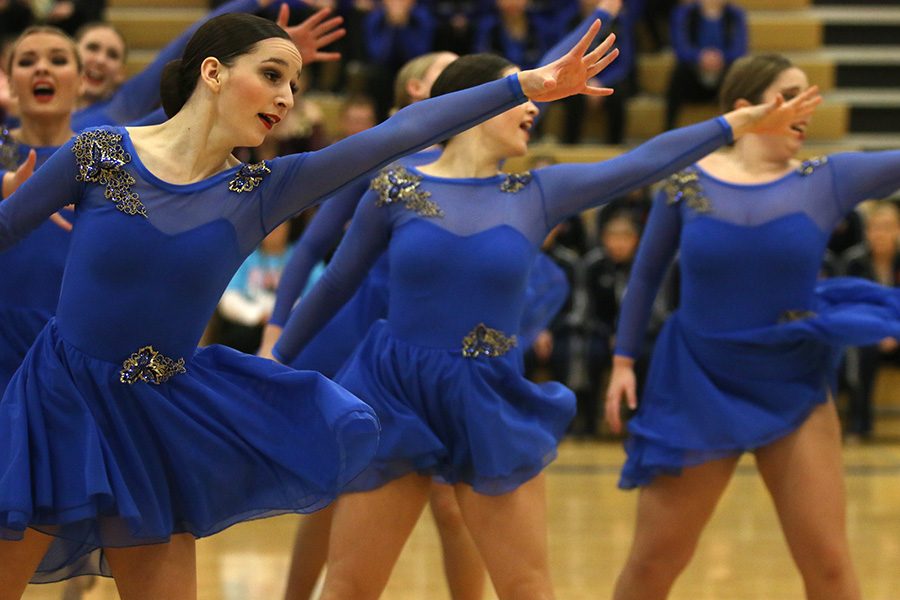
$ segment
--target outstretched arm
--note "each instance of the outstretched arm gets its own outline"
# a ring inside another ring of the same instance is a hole
[[[511,75],[503,79],[416,103],[405,108],[380,125],[313,153],[289,156],[273,161],[273,180],[266,193],[263,209],[263,222],[267,232],[291,215],[331,195],[352,181],[388,164],[400,157],[431,145],[505,111],[529,98],[535,101],[549,101],[580,93],[608,96],[611,90],[590,87],[587,82],[615,58],[616,51],[608,52],[614,40],[612,36],[590,52],[584,54],[601,25],[596,21],[589,31],[567,55],[549,65]]]
[[[821,101],[817,88],[813,86],[787,103],[781,97],[769,103],[741,108],[705,122],[666,132],[628,152],[613,159],[597,163],[556,165],[535,171],[537,179],[542,187],[548,228],[573,215],[661,179],[688,166],[723,145],[747,133],[765,133],[792,136],[800,135],[790,127],[795,122],[810,115]]]
[[[900,150],[876,152],[861,152],[843,153],[832,155],[828,159],[832,166],[838,206],[839,219],[864,200],[885,198],[900,188]]]
[[[370,191],[362,199],[346,235],[325,272],[313,288],[301,301],[288,320],[272,354],[276,359],[285,364],[292,362],[312,338],[338,311],[350,299],[376,259],[387,248],[391,233],[389,208],[376,205],[378,196]]]
[[[300,238],[294,246],[291,257],[283,272],[278,288],[275,305],[270,321],[271,325],[283,327],[293,307],[305,286],[314,267],[340,239],[346,224],[353,214],[361,198],[365,193],[369,183],[365,179],[344,188],[320,208],[303,232]]]
[[[33,230],[65,206],[81,196],[82,184],[76,180],[77,168],[72,150],[74,139],[69,141],[54,153],[46,163],[25,181],[7,198],[0,202],[0,251],[5,250],[24,238]]]

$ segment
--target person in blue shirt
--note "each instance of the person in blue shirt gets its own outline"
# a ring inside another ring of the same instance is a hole
[[[523,0],[497,0],[495,10],[483,15],[477,24],[474,47],[475,52],[493,52],[505,57],[524,68],[529,68],[537,64],[541,57],[547,53],[560,36],[559,21],[549,16],[527,10],[527,2]]]
[[[323,599],[377,597],[386,584],[393,564],[425,504],[433,476],[454,485],[459,505],[500,598],[552,597],[545,534],[544,468],[555,457],[557,445],[574,413],[574,395],[558,383],[533,384],[524,378],[518,337],[528,277],[536,253],[551,228],[563,220],[679,169],[748,131],[787,131],[789,124],[811,111],[819,99],[811,89],[792,101],[744,108],[710,121],[660,136],[632,152],[602,163],[555,165],[525,173],[500,173],[497,166],[507,157],[524,155],[538,109],[533,103],[517,107],[450,139],[434,163],[418,167],[399,164],[383,170],[359,204],[348,232],[321,279],[292,314],[274,351],[275,358],[288,364],[353,294],[376,257],[387,251],[390,264],[387,319],[377,322],[336,379],[373,407],[383,427],[376,459],[351,483],[335,505]],[[445,69],[432,87],[432,98],[518,72],[511,63],[492,54],[463,56]],[[610,48],[608,39],[592,52],[602,54]]]
[[[233,147],[258,145],[290,109],[302,57],[286,32],[273,22],[249,15],[229,13],[207,22],[190,39],[182,59],[168,64],[161,93],[169,121],[143,128],[102,127],[81,133],[55,153],[45,165],[0,204],[0,249],[7,250],[64,205],[75,202],[77,218],[56,314],[43,329],[0,400],[0,587],[11,598],[20,596],[28,581],[51,581],[89,573],[112,574],[124,598],[196,598],[194,540],[249,518],[321,509],[369,462],[378,441],[378,421],[368,406],[319,374],[298,371],[217,345],[198,350],[197,341],[231,277],[264,236],[294,214],[331,195],[352,180],[529,100],[550,101],[575,93],[604,93],[585,84],[606,64],[598,52],[584,54],[600,23],[567,55],[545,67],[408,107],[381,125],[316,152],[284,157],[251,165],[238,162],[231,154]]]
[[[800,161],[796,157],[806,136],[809,118],[796,119],[788,135],[751,135],[672,176],[656,197],[628,284],[617,329],[614,365],[607,394],[606,417],[614,431],[621,431],[621,401],[636,412],[628,423],[627,458],[618,484],[624,488],[640,487],[634,543],[616,586],[614,599],[663,599],[690,559],[698,539],[744,452],[752,452],[773,501],[792,555],[802,575],[808,599],[858,600],[860,592],[847,541],[839,426],[833,398],[841,346],[872,343],[900,332],[900,292],[865,281],[846,277],[819,281],[823,255],[833,226],[865,198],[882,197],[900,186],[900,152],[844,153]],[[727,108],[801,94],[810,87],[805,73],[780,55],[760,55],[737,60],[723,83],[720,104]],[[633,368],[660,282],[677,251],[680,269],[680,301],[656,341],[642,397],[638,405]]]
[[[748,36],[745,10],[726,0],[695,0],[675,8],[671,16],[671,42],[676,58],[676,64],[672,72],[666,98],[665,128],[670,129],[675,127],[681,106],[686,102],[714,102],[723,78],[729,66],[747,52]]]

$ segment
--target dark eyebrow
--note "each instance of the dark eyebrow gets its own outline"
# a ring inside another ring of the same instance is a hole
[[[799,93],[800,91],[800,86],[795,85],[787,88],[783,88],[780,92],[790,92]]]

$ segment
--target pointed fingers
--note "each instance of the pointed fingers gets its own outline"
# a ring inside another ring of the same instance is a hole
[[[316,49],[324,47],[345,36],[347,31],[343,29],[339,29],[326,35],[321,36],[316,38]]]
[[[323,35],[339,27],[343,22],[343,17],[339,16],[335,16],[322,23],[318,24],[313,30],[313,34],[317,36]]]
[[[590,65],[597,61],[611,49],[616,40],[615,34],[610,34],[595,48],[591,52],[584,56],[583,61],[585,65]]]
[[[570,50],[569,55],[573,55],[579,57],[583,56],[590,46],[600,29],[601,23],[599,19],[594,21],[590,28],[574,47]]]
[[[321,24],[328,16],[331,12],[331,9],[327,7],[323,7],[317,11],[312,15],[302,22],[310,28],[314,28]]]
[[[588,78],[592,78],[602,71],[614,60],[619,56],[619,49],[615,48],[614,49],[600,59],[600,60],[589,66],[587,72]]]
[[[341,60],[341,53],[337,52],[317,52],[315,58],[317,62],[333,62]]]

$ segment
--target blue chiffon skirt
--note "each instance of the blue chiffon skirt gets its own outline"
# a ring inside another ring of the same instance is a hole
[[[42,310],[0,306],[0,396],[3,393],[12,377],[40,332],[53,315]]]
[[[165,542],[174,533],[208,536],[241,521],[289,512],[311,512],[326,506],[368,464],[377,447],[378,423],[370,407],[318,373],[302,372],[217,345],[198,350],[186,365],[187,371],[160,385],[139,382],[129,386],[118,381],[122,365],[90,357],[60,337],[52,319],[36,340],[0,402],[0,539],[19,540],[28,526],[56,537],[32,581],[47,582],[85,574],[109,574],[100,549]]]
[[[900,337],[900,289],[887,288],[858,278],[836,278],[818,284],[812,310],[796,319],[772,326],[725,332],[700,331],[687,325],[676,311],[666,323],[656,343],[644,391],[636,415],[628,422],[627,457],[618,486],[625,489],[649,484],[658,474],[677,475],[686,467],[760,448],[799,428],[816,406],[826,401],[836,381],[836,373],[844,346],[873,344],[886,337]]]
[[[559,383],[535,384],[523,378],[521,352],[514,350],[500,357],[463,358],[459,349],[438,349],[413,345],[393,337],[386,321],[379,321],[372,328],[357,352],[338,375],[337,381],[372,406],[382,425],[382,435],[377,453],[370,466],[348,486],[348,491],[371,490],[411,472],[436,477],[446,483],[467,483],[480,493],[495,495],[507,493],[535,476],[555,458],[557,446],[575,412],[575,395]]]

